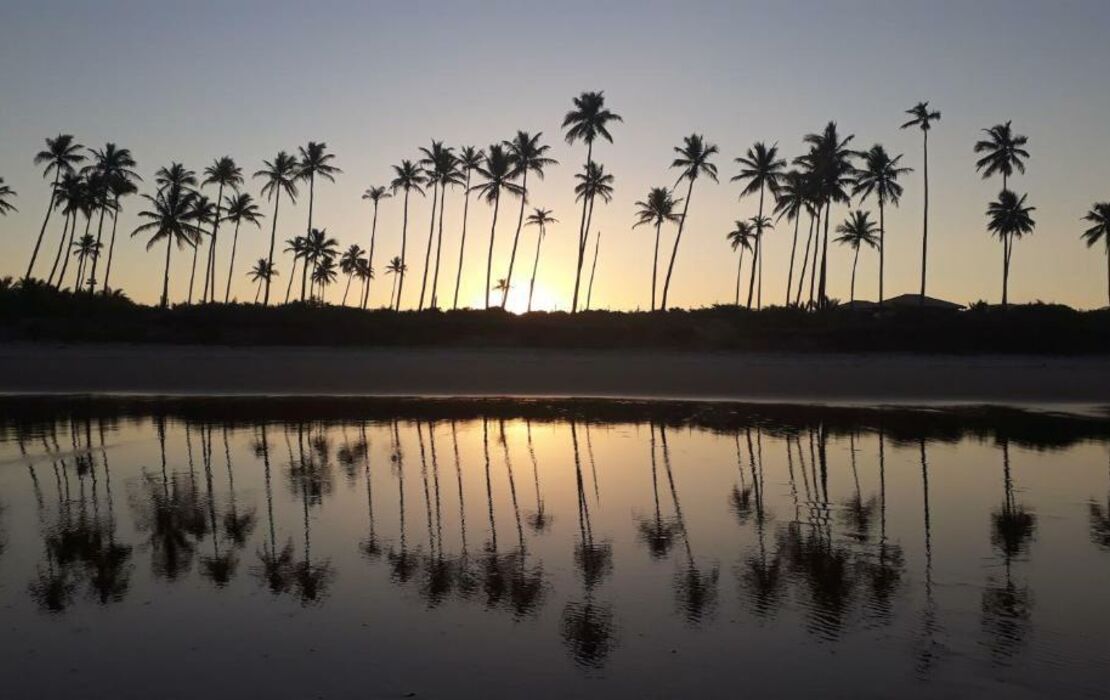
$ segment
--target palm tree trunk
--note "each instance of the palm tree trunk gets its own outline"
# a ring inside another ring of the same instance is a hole
[[[256,290],[256,294],[254,299],[254,303],[257,304],[262,290],[262,286],[263,278],[260,277]]]
[[[1002,305],[1005,309],[1008,303],[1008,287],[1009,265],[1009,254],[1006,234],[1003,234],[1003,252]]]
[[[458,298],[461,281],[461,275],[463,267],[468,215],[469,200],[471,176],[471,171],[468,167],[467,172],[464,197],[464,209],[462,233],[460,244],[460,251],[452,309],[458,309]]]
[[[786,287],[786,294],[785,305],[790,306],[790,293],[792,285],[793,273],[795,256],[800,223],[800,210],[795,217],[795,226],[792,243],[790,261],[788,271],[788,279]]]
[[[542,223],[539,229],[533,269],[530,282],[528,299],[526,311],[531,313],[534,288],[538,268],[538,264],[540,257],[540,251],[545,232],[545,227]]]
[[[805,249],[800,271],[795,299],[795,306],[800,305],[800,300],[809,263],[809,255],[813,236],[814,222],[814,215],[811,210]]]
[[[831,216],[831,200],[826,202],[824,222],[824,233],[822,238],[821,265],[818,300],[823,303],[827,301],[827,262],[828,244],[829,224]]]
[[[1108,302],[1108,306],[1110,306],[1110,235],[1106,235],[1106,247],[1107,269],[1107,284]]]
[[[661,301],[660,310],[666,311],[667,306],[667,301],[669,290],[669,286],[678,249],[686,219],[694,182],[693,177],[689,182],[688,191],[684,206],[682,217],[680,221],[667,271]]]
[[[652,280],[651,301],[650,311],[654,312],[656,305],[657,273],[660,236],[662,220],[657,221],[655,229],[655,238],[653,258]]]
[[[280,199],[280,189],[275,194],[275,202],[270,243],[268,257],[268,265],[269,269],[273,270],[273,259],[276,236],[276,228],[278,217],[278,211]],[[263,305],[268,305],[270,293],[271,280],[270,276],[267,276],[263,301]],[[289,278],[292,279],[292,273]]]
[[[744,245],[739,246],[739,252],[736,283],[735,298],[734,305],[738,307],[740,306],[740,295],[742,271],[742,265],[744,254]]]
[[[310,193],[308,219],[306,234],[306,240],[312,229],[314,202],[314,172],[310,174]],[[307,263],[302,270],[301,301],[305,302],[306,281]]]
[[[161,308],[167,308],[168,304],[168,295],[169,273],[173,239],[173,235],[172,234],[167,237],[167,248],[165,261],[164,280],[161,302]]]
[[[440,266],[442,248],[443,222],[445,210],[446,192],[446,186],[441,186],[439,221],[437,234],[436,255],[433,273],[431,290],[429,308],[438,308],[438,277]]]
[[[591,304],[593,283],[595,276],[599,249],[601,237],[601,231],[599,230],[595,243],[595,249],[590,278],[587,291],[586,310],[589,310]]]
[[[755,287],[756,277],[760,262],[761,254],[761,243],[763,231],[762,226],[763,217],[764,189],[764,185],[761,184],[758,214],[756,222],[756,240],[752,265],[751,276],[749,286],[747,304],[747,308],[751,309]],[[761,304],[761,287],[759,293],[759,301],[757,301],[757,309]],[[761,286],[761,276],[760,278],[760,288]]]
[[[53,285],[55,275],[61,255],[62,250],[65,243],[66,235],[70,225],[70,220],[75,216],[75,212],[66,211],[62,233],[58,250],[55,257],[49,277],[47,279],[47,286]]]
[[[923,129],[923,169],[924,191],[923,225],[921,273],[920,301],[923,305],[926,292],[927,243],[928,233],[928,204],[929,200],[928,196],[929,192],[928,169],[928,131]]]
[[[407,237],[408,205],[410,188],[405,188],[403,212],[402,242],[401,259],[401,267],[398,276],[395,307],[399,312],[405,272]]]
[[[55,177],[51,186],[51,193],[47,211],[42,225],[25,275],[25,279],[30,279],[31,275],[48,222],[56,201],[57,187],[60,177],[61,171],[59,168],[56,172]]]
[[[490,305],[489,301],[491,288],[490,282],[491,282],[492,259],[494,247],[495,231],[499,207],[500,193],[499,189],[495,195],[495,200],[493,216],[491,226],[490,241],[487,262],[487,271],[485,289],[485,307],[488,311]]]
[[[202,301],[207,301],[210,299],[214,304],[215,298],[215,253],[217,237],[220,221],[220,214],[222,199],[223,184],[221,183],[218,188],[216,203],[216,209],[207,260],[205,276],[204,290]]]
[[[588,196],[583,198],[582,213],[578,242],[578,253],[576,267],[576,275],[572,303],[572,313],[577,312],[577,306],[579,293],[582,268],[584,261],[587,225],[587,208],[592,198]],[[589,141],[586,165],[587,173],[589,164],[592,162],[592,141]]]
[[[374,201],[374,210],[372,222],[372,228],[371,239],[368,254],[368,261],[367,265],[369,270],[373,271],[373,258],[376,239],[376,226],[378,215],[378,200]],[[362,308],[365,309],[368,304],[371,278],[368,276],[365,282],[362,303]]]
[[[237,220],[233,235],[233,244],[230,256],[229,267],[229,271],[225,293],[225,304],[229,303],[230,295],[230,288],[233,276],[234,263],[236,255],[237,245],[237,239],[241,222]],[[256,303],[257,301],[257,294],[256,296]]]
[[[341,305],[345,307],[350,287],[353,277],[353,272],[348,274],[348,279],[342,299]]]
[[[418,311],[423,309],[427,283],[429,274],[430,258],[434,236],[436,216],[436,211],[438,200],[438,183],[433,183],[433,198],[429,228],[429,232],[426,250],[422,280],[421,290],[418,305]]]
[[[518,217],[518,221],[513,241],[513,245],[511,250],[510,261],[506,278],[506,285],[500,307],[505,308],[507,301],[507,296],[511,287],[511,280],[514,267],[519,238],[523,223],[525,207],[527,199],[527,181],[528,169],[524,168],[522,181],[521,202]]]
[[[300,301],[304,302],[306,299],[306,293],[308,282],[308,272],[309,260],[307,250],[302,268],[301,284]]]
[[[287,284],[287,290],[284,303],[288,304],[291,294],[291,289],[296,278],[295,271],[296,265],[299,257],[294,253],[293,263],[290,272],[289,280]]]
[[[880,231],[879,254],[880,258],[879,273],[879,280],[878,303],[881,309],[884,303],[884,272],[885,250],[885,215],[883,198],[879,196],[879,225]]]
[[[102,291],[107,294],[110,290],[109,281],[114,251],[114,245],[120,213],[120,196],[117,194],[115,198],[114,208],[113,222],[109,246],[109,249]]]
[[[61,290],[67,270],[70,256],[68,254],[72,247],[74,241],[78,215],[79,214],[75,211],[72,218],[68,241],[65,245],[65,253],[63,253],[62,267],[56,285],[56,289]]]
[[[819,254],[819,248],[821,235],[822,207],[819,205],[816,217],[815,235],[813,257],[811,265],[809,296],[809,303],[812,308],[815,301],[815,285],[817,277],[817,265]]]
[[[107,205],[101,207],[98,223],[96,242],[96,246],[92,252],[92,260],[91,271],[88,278],[89,294],[95,293],[96,275],[101,247],[101,243],[104,219],[107,208]]]
[[[854,291],[859,253],[859,247],[857,244],[854,254],[850,288],[850,303],[854,303]]]
[[[191,304],[194,287],[194,283],[196,270],[196,265],[200,243],[199,241],[193,246],[194,250],[194,254],[192,260],[192,268],[189,285],[187,304]]]

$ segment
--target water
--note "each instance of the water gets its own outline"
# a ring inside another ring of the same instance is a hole
[[[1100,415],[1073,417],[975,409],[917,411],[683,404],[477,401],[70,401],[59,399],[0,403],[0,676],[5,697],[565,697],[577,695],[624,697],[853,696],[1103,697],[1110,674],[1110,424]]]

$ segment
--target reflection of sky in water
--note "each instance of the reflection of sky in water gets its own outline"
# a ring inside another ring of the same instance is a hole
[[[457,694],[462,687],[501,693],[731,694],[739,680],[756,692],[809,692],[834,682],[864,694],[880,694],[894,682],[909,696],[952,690],[1000,694],[1021,688],[1066,695],[1094,692],[1110,674],[1110,657],[1099,636],[1110,616],[1103,588],[1110,575],[1110,473],[1104,427],[1066,427],[1031,419],[962,435],[957,428],[876,428],[878,421],[778,410],[772,421],[749,415],[705,429],[678,422],[598,422],[487,417],[435,420],[236,423],[153,418],[65,419],[7,429],[0,445],[0,595],[6,632],[0,639],[0,668],[17,695],[75,692],[74,678],[136,696],[166,688],[179,692],[330,694]]]

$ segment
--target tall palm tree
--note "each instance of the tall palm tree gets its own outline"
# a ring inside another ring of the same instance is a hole
[[[4,184],[4,180],[0,176],[0,214],[6,215],[10,212],[17,211],[17,208],[9,201],[18,195],[10,186]]]
[[[278,273],[270,263],[264,258],[260,258],[252,268],[247,273],[251,281],[258,283],[255,297],[253,302],[257,304],[262,291],[262,283]]]
[[[341,305],[346,306],[346,302],[351,282],[360,265],[366,261],[365,252],[361,247],[356,244],[352,244],[341,256],[339,262],[339,268],[342,273],[347,275],[348,278]]]
[[[87,183],[86,191],[92,211],[99,212],[96,239],[101,238],[104,218],[113,208],[114,204],[110,193],[108,177],[103,173],[92,168],[85,168]],[[99,246],[94,254],[93,264],[83,271],[90,273],[80,280],[73,290],[77,291],[81,287],[87,285],[91,295],[97,282],[93,268],[103,247]]]
[[[1093,205],[1083,219],[1093,225],[1082,234],[1081,238],[1086,241],[1087,247],[1093,247],[1101,240],[1104,244],[1107,261],[1107,279],[1108,303],[1110,303],[1110,202],[1104,202]]]
[[[244,193],[237,193],[224,199],[227,211],[226,220],[234,224],[233,243],[230,256],[228,279],[225,291],[225,304],[230,301],[230,289],[233,273],[237,247],[237,242],[240,226],[244,222],[260,227],[262,213],[250,194]],[[257,281],[262,281],[260,277]]]
[[[836,231],[839,235],[834,241],[839,244],[847,245],[854,250],[850,290],[850,301],[854,303],[854,290],[860,247],[867,246],[881,250],[881,238],[875,235],[881,230],[870,218],[869,212],[856,210],[842,223],[837,227]]]
[[[523,227],[525,207],[528,197],[527,181],[529,172],[535,173],[536,177],[543,180],[545,166],[557,165],[557,161],[544,155],[551,149],[548,145],[539,143],[543,132],[532,134],[519,130],[513,139],[503,142],[512,164],[513,177],[521,178],[521,202],[506,279],[510,287],[521,228]],[[501,305],[504,309],[507,298],[507,290],[502,299]]]
[[[307,261],[306,257],[308,252],[307,245],[307,236],[296,236],[285,241],[286,246],[283,252],[292,254],[293,258],[293,263],[290,272],[284,303],[289,303],[293,282],[296,277],[296,266],[298,261],[304,260],[305,269],[307,266]]]
[[[50,199],[41,229],[39,234],[25,275],[25,279],[30,279],[32,272],[51,213],[55,207],[55,197],[57,193],[57,186],[62,176],[74,172],[75,166],[84,161],[86,157],[80,153],[84,147],[74,141],[74,136],[67,134],[59,134],[56,138],[46,138],[46,148],[38,153],[34,158],[35,165],[45,165],[43,173],[44,179],[48,179],[53,174]]]
[[[86,266],[90,258],[95,258],[102,245],[90,234],[84,234],[73,246],[73,253],[78,261],[78,282],[80,283],[87,268]]]
[[[353,275],[360,280],[361,289],[360,298],[362,301],[362,308],[365,308],[365,301],[368,296],[369,283],[374,277],[374,269],[370,266],[367,258],[362,258],[357,264]]]
[[[1030,155],[1024,148],[1028,141],[1027,137],[1013,133],[1011,122],[1008,121],[983,130],[988,136],[974,145],[974,153],[985,154],[976,161],[976,169],[985,180],[996,174],[1002,174],[1004,192],[1008,189],[1008,178],[1016,172],[1025,173],[1025,161]],[[1003,239],[1004,253],[1007,259],[1006,267],[1012,251],[1012,239],[1007,237]]]
[[[59,183],[55,206],[61,209],[64,215],[63,226],[58,248],[48,277],[46,281],[47,285],[53,285],[60,260],[66,246],[66,237],[70,230],[71,223],[75,222],[77,213],[80,208],[80,200],[83,195],[83,178],[76,174],[67,174]]]
[[[123,197],[138,193],[138,188],[134,181],[138,176],[132,177],[128,175],[119,174],[109,180],[109,189],[114,201],[112,230],[108,250],[103,286],[103,290],[106,294],[111,291],[109,283],[114,253],[114,244],[116,237],[118,223],[122,208],[121,201]]]
[[[86,233],[92,216],[93,204],[86,179],[74,173],[68,173],[63,179],[59,186],[64,190],[66,201],[65,208],[71,212],[70,230],[68,236],[68,242],[64,231],[60,241],[56,261],[58,257],[62,257],[62,265],[55,285],[55,289],[62,289],[69,262],[70,256],[64,255],[64,251],[73,245],[79,216],[84,215],[86,220]]]
[[[562,128],[566,130],[565,137],[567,143],[572,145],[579,140],[587,144],[587,156],[584,171],[588,171],[592,158],[593,143],[599,136],[612,144],[613,140],[609,130],[610,122],[623,122],[622,117],[606,108],[602,91],[596,92],[584,92],[572,100],[575,107],[564,116]],[[572,305],[572,312],[577,311],[577,303],[588,232],[587,211],[592,202],[589,198],[583,198],[582,203],[582,215],[579,234],[575,284]]]
[[[310,262],[312,266],[311,278],[316,282],[316,272],[318,267],[325,262],[330,262],[334,268],[334,261],[338,253],[338,242],[335,238],[327,236],[326,230],[311,229],[306,237],[305,242],[305,253],[306,263],[302,270],[302,276],[308,268]],[[334,270],[332,276],[334,282]]]
[[[312,280],[315,286],[319,287],[319,299],[320,303],[326,303],[325,296],[326,292],[326,288],[336,281],[337,277],[336,264],[333,257],[324,257],[313,267]]]
[[[111,208],[117,218],[121,195],[128,189],[125,183],[129,184],[141,179],[133,169],[137,164],[128,148],[119,148],[115,143],[107,143],[103,149],[90,149],[92,156],[92,163],[84,170],[96,174],[96,180],[102,185],[104,198],[114,197]],[[109,209],[106,203],[101,209],[97,231],[96,241],[101,244],[104,216]],[[95,280],[98,267],[100,247],[93,257],[90,279]],[[120,188],[113,187],[119,181]],[[96,290],[90,285],[90,293]],[[113,225],[113,243],[115,226]]]
[[[990,203],[987,210],[988,222],[988,229],[1003,241],[1004,250],[1002,305],[1006,308],[1008,301],[1008,281],[1013,241],[1027,234],[1031,234],[1036,226],[1030,214],[1036,207],[1025,206],[1027,195],[1019,196],[1009,190],[1003,190],[996,201]]]
[[[193,199],[193,220],[200,233],[204,233],[204,225],[212,223],[216,215],[216,204],[206,196],[197,194]],[[194,246],[191,272],[188,291],[187,303],[191,304],[196,273],[196,267],[200,245],[200,239],[198,239],[198,245]],[[202,296],[201,302],[205,301]]]
[[[280,151],[272,161],[263,161],[264,168],[256,172],[252,177],[265,179],[261,193],[274,201],[274,208],[272,218],[272,226],[269,249],[267,260],[269,266],[273,267],[273,258],[276,239],[276,231],[281,194],[284,190],[291,202],[295,203],[298,192],[296,184],[299,170],[298,164],[295,158],[284,151]],[[265,289],[263,297],[263,304],[268,306],[270,293],[271,279],[267,278],[265,282]]]
[[[541,244],[546,234],[546,227],[551,224],[558,223],[558,220],[552,216],[552,209],[535,208],[532,214],[527,217],[526,224],[530,226],[537,226],[539,230],[537,236],[537,242],[533,269],[530,282],[528,300],[526,310],[529,313],[532,309],[532,304],[535,282],[537,274],[540,255]]]
[[[634,203],[638,208],[636,216],[637,220],[633,228],[646,224],[653,225],[655,230],[655,237],[653,253],[651,304],[650,310],[654,311],[656,307],[657,274],[661,225],[666,222],[676,223],[680,221],[680,217],[676,211],[677,206],[684,200],[674,198],[671,190],[666,187],[652,187],[644,200]]]
[[[309,182],[309,205],[306,232],[311,232],[313,228],[314,196],[314,189],[315,179],[319,177],[334,183],[334,176],[342,172],[339,168],[333,165],[334,154],[327,153],[327,143],[310,141],[306,146],[298,148],[299,156],[297,167],[297,179]],[[302,289],[301,300],[304,301],[305,291],[302,278]]]
[[[805,174],[798,170],[791,170],[782,174],[775,197],[774,213],[777,215],[776,220],[780,220],[784,217],[795,223],[792,242],[786,289],[785,305],[789,307],[798,237],[802,213],[806,210],[809,193],[809,184]],[[805,264],[803,260],[803,273]]]
[[[438,285],[439,272],[442,256],[443,230],[446,198],[446,194],[449,187],[464,186],[465,178],[460,166],[459,158],[454,154],[453,149],[447,148],[441,155],[433,174],[439,185],[440,189],[439,216],[438,229],[436,236],[435,260],[430,291],[430,308],[439,308]]]
[[[582,173],[577,174],[575,178],[579,181],[575,188],[576,199],[581,199],[589,202],[586,220],[587,227],[585,241],[589,239],[589,230],[596,198],[600,195],[604,203],[608,203],[612,200],[614,177],[610,174],[606,173],[603,165],[596,162],[591,162]],[[595,263],[596,261],[596,253],[599,243],[595,243]],[[591,283],[593,276],[593,266],[591,272]],[[589,286],[586,293],[589,298]],[[600,230],[597,235],[600,237]]]
[[[404,275],[407,270],[406,259],[408,211],[409,196],[411,191],[415,191],[422,196],[424,196],[423,186],[424,182],[423,172],[419,166],[408,160],[402,160],[401,164],[393,166],[395,176],[391,182],[391,189],[395,194],[399,189],[404,191],[402,238],[401,254],[399,258],[400,265],[395,273],[397,282],[396,299],[395,306],[398,311],[400,308],[401,294],[403,290]]]
[[[149,232],[153,234],[146,245],[147,251],[162,239],[166,239],[166,252],[163,290],[160,304],[164,309],[168,304],[169,273],[172,247],[175,241],[179,248],[186,246],[195,246],[199,244],[201,231],[193,222],[195,215],[192,201],[194,194],[180,186],[170,186],[159,190],[155,195],[142,195],[151,208],[138,213],[139,218],[148,220],[132,232],[132,236]]]
[[[779,158],[777,143],[769,146],[762,142],[756,142],[743,157],[736,158],[735,162],[741,166],[741,171],[730,181],[746,183],[739,198],[759,193],[759,204],[757,216],[755,220],[757,225],[751,278],[749,289],[747,307],[751,308],[757,268],[760,270],[760,287],[758,293],[757,308],[761,308],[761,242],[762,236],[764,197],[767,190],[776,195],[787,164],[785,160]]]
[[[182,163],[172,162],[170,166],[160,168],[155,174],[155,182],[159,190],[175,187],[184,191],[188,191],[196,189],[198,182],[195,172],[186,168]]]
[[[225,187],[230,188],[237,193],[244,180],[242,170],[230,156],[224,156],[214,160],[212,164],[204,170],[204,178],[202,185],[217,185],[218,189],[215,201],[215,213],[213,219],[210,244],[208,254],[202,300],[209,300],[214,303],[215,299],[216,276],[215,267],[217,238],[220,223],[223,218],[221,210],[224,202],[223,192]]]
[[[367,266],[369,270],[373,270],[373,256],[375,248],[376,236],[376,228],[378,217],[378,208],[381,200],[389,198],[391,196],[385,187],[379,186],[372,186],[364,191],[362,199],[371,201],[373,205],[372,227],[367,260]],[[369,281],[370,277],[367,278],[362,297],[361,307],[365,309],[368,303],[370,288]]]
[[[442,141],[437,141],[433,139],[430,148],[423,147],[419,149],[424,156],[418,163],[425,173],[425,183],[431,185],[433,196],[431,210],[428,236],[421,289],[417,310],[423,309],[431,258],[430,258],[434,236],[441,173],[448,165],[449,159],[453,157],[450,147],[445,147]]]
[[[468,216],[469,198],[472,172],[484,164],[485,156],[484,151],[471,146],[465,146],[459,149],[458,165],[464,176],[464,207],[461,239],[460,240],[460,250],[452,308],[458,309],[458,298],[461,281],[461,275],[463,267]]]
[[[821,250],[820,277],[818,283],[818,301],[823,304],[827,302],[827,253],[831,204],[850,202],[848,188],[854,181],[855,169],[853,163],[856,153],[848,147],[855,135],[841,138],[835,122],[829,122],[821,133],[808,134],[804,139],[811,147],[811,152],[799,159],[801,163],[808,166],[815,178],[815,187],[824,206],[824,232],[821,238]]]
[[[929,197],[928,158],[928,136],[934,122],[941,120],[941,112],[936,110],[930,110],[927,101],[918,103],[913,107],[905,112],[913,118],[900,125],[902,129],[916,127],[921,130],[923,138],[923,175],[924,195],[922,249],[922,264],[920,297],[923,304],[926,291],[926,281]]]
[[[692,134],[684,138],[684,144],[673,149],[679,156],[672,162],[671,167],[680,169],[681,173],[676,183],[676,187],[683,179],[689,183],[682,214],[678,223],[678,229],[667,270],[660,306],[660,310],[666,310],[669,288],[678,249],[687,219],[689,205],[695,181],[703,175],[718,183],[717,166],[709,161],[718,151],[718,147],[705,141],[701,134]]]
[[[395,308],[394,297],[396,290],[397,282],[403,273],[405,268],[404,264],[399,256],[395,256],[386,267],[386,274],[390,274],[394,275],[394,283],[391,288],[390,307],[391,309]]]
[[[475,169],[484,181],[471,187],[493,207],[489,247],[487,258],[487,269],[485,290],[485,308],[489,310],[489,300],[491,288],[492,261],[501,193],[505,191],[517,195],[523,195],[521,188],[513,182],[513,166],[508,153],[502,144],[491,144],[487,156],[483,164]]]
[[[907,173],[912,172],[911,168],[899,166],[902,154],[891,158],[882,145],[876,144],[863,154],[863,167],[858,170],[852,194],[860,197],[861,202],[873,196],[877,201],[879,209],[879,272],[878,303],[881,308],[884,302],[885,218],[885,207],[887,203],[897,206],[903,193],[903,187],[898,182],[898,178]]]
[[[739,251],[734,304],[738,307],[740,303],[740,296],[741,274],[744,251],[753,251],[753,243],[756,239],[757,235],[749,221],[735,220],[733,229],[726,234],[726,238],[730,244],[733,251]]]

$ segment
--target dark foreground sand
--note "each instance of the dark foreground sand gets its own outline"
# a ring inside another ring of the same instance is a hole
[[[941,402],[1110,404],[1110,357],[1095,357],[755,354],[641,351],[627,352],[445,349],[379,349],[125,345],[70,345],[17,343],[0,345],[0,393],[269,394],[340,394],[466,396],[549,396],[732,399],[736,400],[845,402],[876,401],[887,403]]]

